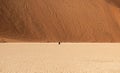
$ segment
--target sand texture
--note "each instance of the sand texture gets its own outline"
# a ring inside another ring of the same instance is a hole
[[[54,43],[52,44],[13,44],[0,44],[0,73],[120,73],[120,48],[119,50],[120,44],[63,44],[60,46]]]
[[[2,43],[4,37],[4,41],[9,42],[56,42],[60,41],[61,42],[120,42],[120,0],[0,0],[0,39]]]

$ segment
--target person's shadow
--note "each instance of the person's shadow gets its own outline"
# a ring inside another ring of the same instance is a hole
[[[112,4],[119,8],[120,8],[120,0],[106,0],[107,3]]]

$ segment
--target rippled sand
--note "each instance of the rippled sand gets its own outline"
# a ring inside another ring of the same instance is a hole
[[[10,41],[14,42],[14,40],[26,41],[31,42],[60,42],[58,41],[67,42],[120,42],[120,0],[0,0],[0,37],[6,38],[5,41],[12,42]]]

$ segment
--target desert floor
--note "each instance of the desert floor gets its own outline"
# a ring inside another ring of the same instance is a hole
[[[120,73],[120,53],[119,55],[120,49],[119,50],[120,44],[66,44],[62,43],[61,45],[56,44],[58,43],[46,44],[29,44],[17,44],[11,43],[13,44],[0,44],[0,73]]]

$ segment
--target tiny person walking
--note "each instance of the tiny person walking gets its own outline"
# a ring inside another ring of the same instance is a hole
[[[58,42],[59,45],[62,43]]]

